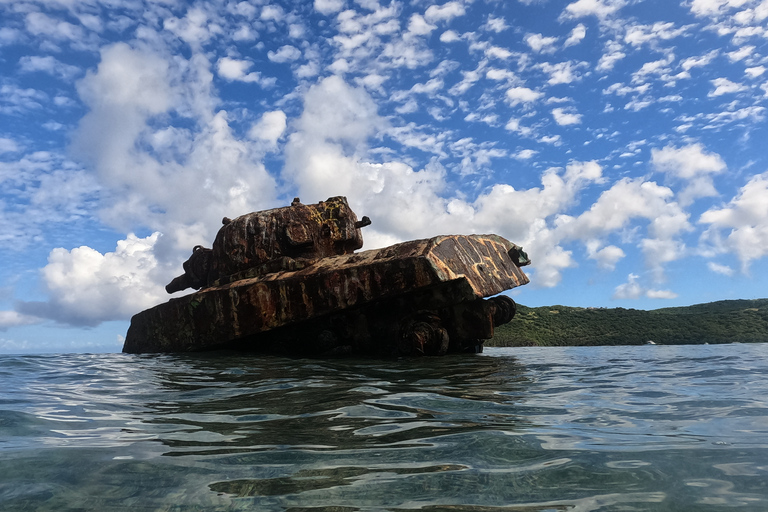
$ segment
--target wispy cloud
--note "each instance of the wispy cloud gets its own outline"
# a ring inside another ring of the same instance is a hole
[[[0,45],[9,50],[0,64],[0,242],[7,270],[0,272],[0,329],[33,329],[36,321],[89,325],[128,318],[131,312],[164,299],[162,286],[197,243],[210,245],[223,217],[285,204],[298,195],[306,202],[346,193],[356,210],[375,219],[366,232],[367,247],[448,232],[496,232],[527,246],[532,257],[533,297],[544,297],[547,286],[573,298],[574,274],[596,273],[595,296],[620,300],[694,300],[689,284],[703,271],[718,279],[734,279],[768,261],[765,171],[768,162],[762,147],[768,90],[764,44],[766,12],[763,0],[695,0],[651,12],[621,0],[580,0],[544,9],[537,2],[489,3],[450,0],[439,3],[318,0],[312,2],[166,3],[140,1],[102,4],[31,1],[0,4]],[[11,280],[22,273],[31,283],[22,287]]]

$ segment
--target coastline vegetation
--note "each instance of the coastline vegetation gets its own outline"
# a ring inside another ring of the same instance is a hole
[[[514,346],[584,346],[607,345],[642,345],[651,341],[657,344],[707,344],[768,342],[768,299],[728,300],[683,307],[672,307],[647,311],[621,308],[587,308],[560,306],[528,307],[518,304],[517,314],[511,322],[496,328],[493,339],[486,341],[485,346],[507,347]]]

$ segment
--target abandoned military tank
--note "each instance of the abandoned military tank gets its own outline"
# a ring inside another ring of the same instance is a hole
[[[404,355],[439,355],[451,352],[478,352],[484,340],[492,338],[494,327],[511,321],[517,309],[513,300],[498,293],[530,282],[520,268],[530,262],[520,247],[497,235],[452,235],[405,242],[381,249],[355,252],[363,246],[362,228],[372,223],[366,216],[359,220],[344,197],[333,197],[317,204],[303,205],[297,197],[290,206],[246,214],[232,220],[225,218],[210,250],[198,245],[183,266],[184,272],[165,288],[170,294],[189,288],[199,290],[138,313],[132,318],[122,351],[130,353],[182,352],[229,349],[266,352],[296,356],[319,356],[349,354],[383,356]]]

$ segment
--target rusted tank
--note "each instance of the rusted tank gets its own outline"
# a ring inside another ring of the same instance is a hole
[[[211,249],[198,246],[184,265],[184,274],[174,279],[166,288],[170,294],[190,287],[199,290],[142,312],[132,318],[123,349],[124,353],[181,352],[229,349],[267,352],[298,356],[316,356],[350,354],[385,356],[402,355],[439,355],[451,352],[480,351],[484,340],[492,338],[494,327],[510,321],[515,313],[515,302],[500,292],[528,283],[528,278],[520,268],[530,262],[520,247],[497,235],[450,235],[406,242],[381,249],[356,252],[363,244],[361,228],[372,223],[366,216],[359,220],[344,197],[333,197],[317,204],[303,205],[297,197],[290,206],[248,214],[232,220],[225,218]]]

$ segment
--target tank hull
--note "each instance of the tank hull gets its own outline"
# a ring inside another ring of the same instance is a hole
[[[348,353],[372,355],[434,354],[475,349],[493,335],[493,327],[510,320],[515,307],[509,298],[482,300],[527,283],[528,279],[515,260],[516,246],[498,235],[451,235],[407,242],[385,248],[322,258],[302,268],[276,272],[255,277],[242,276],[234,281],[210,287],[141,312],[132,318],[123,349],[128,353],[184,352],[224,349],[238,349],[306,356]]]

